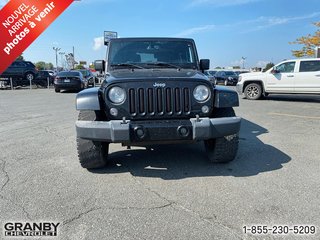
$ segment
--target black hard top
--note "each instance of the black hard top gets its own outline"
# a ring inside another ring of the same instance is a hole
[[[159,37],[132,37],[128,38],[114,38],[110,39],[111,43],[113,41],[158,41],[156,40],[165,41],[190,41],[194,42],[194,40],[190,38],[177,38]]]

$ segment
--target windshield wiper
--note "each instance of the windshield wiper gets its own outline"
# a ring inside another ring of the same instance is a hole
[[[146,69],[143,67],[135,64],[127,63],[119,63],[117,64],[111,64],[110,66],[114,68],[117,67],[131,67],[141,69]]]
[[[148,63],[147,65],[157,66],[170,67],[172,68],[181,69],[181,66],[178,66],[170,63],[162,62],[155,62],[153,63]]]

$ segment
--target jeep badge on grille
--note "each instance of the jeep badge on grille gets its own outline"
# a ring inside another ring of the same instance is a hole
[[[164,83],[157,83],[157,82],[153,84],[153,87],[159,87],[163,88],[167,85]]]

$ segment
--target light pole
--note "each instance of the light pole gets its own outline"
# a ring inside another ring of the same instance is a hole
[[[65,52],[59,52],[59,53],[61,60],[61,66],[63,69],[63,54],[64,56]]]
[[[54,52],[55,50],[56,60],[56,70],[58,70],[58,51],[62,50],[60,49],[62,48],[54,47],[53,48]]]
[[[246,57],[241,57],[242,61],[242,69],[245,69],[245,63]]]

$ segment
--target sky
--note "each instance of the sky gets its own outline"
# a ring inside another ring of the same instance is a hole
[[[211,62],[211,68],[236,66],[244,64],[245,68],[254,67],[263,67],[269,62],[277,63],[285,59],[293,58],[291,50],[298,49],[302,46],[288,44],[300,37],[316,31],[312,23],[320,20],[320,7],[319,0],[306,0],[302,1],[284,0],[82,0],[74,3],[51,24],[30,46],[23,54],[25,59],[34,62],[42,61],[55,63],[55,52],[52,47],[61,48],[60,52],[69,54],[74,46],[76,60],[90,62],[105,58],[106,47],[102,43],[103,31],[116,31],[120,37],[177,37],[192,38],[196,41],[199,58],[208,58]],[[8,0],[0,0],[1,9]],[[61,54],[59,58],[59,66],[61,63]]]

